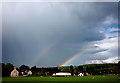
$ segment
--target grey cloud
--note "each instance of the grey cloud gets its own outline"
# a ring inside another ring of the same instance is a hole
[[[57,65],[57,66],[61,64],[76,53],[84,48],[87,48],[91,42],[98,41],[99,41],[105,38],[103,33],[98,32],[102,29],[99,26],[102,22],[107,16],[111,15],[115,18],[117,18],[117,3],[4,3],[3,6],[3,61],[6,62],[11,62],[15,64],[16,65],[24,64],[25,63],[29,65],[30,65],[32,61],[44,51],[56,42],[58,43],[54,46],[53,46],[51,50],[47,52],[45,56],[41,59],[37,65],[40,66],[53,66]],[[80,61],[78,62],[84,65],[84,61],[89,57],[85,56],[82,56]]]

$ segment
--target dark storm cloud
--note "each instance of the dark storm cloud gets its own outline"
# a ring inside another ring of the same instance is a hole
[[[91,44],[92,46],[92,42],[103,40],[105,37],[103,33],[99,33],[101,29],[100,26],[107,16],[111,16],[115,18],[116,20],[117,16],[117,3],[4,3],[3,6],[3,61],[6,62],[11,62],[15,64],[15,65],[26,64],[30,65],[34,60],[37,56],[38,56],[50,46],[53,45],[52,49],[43,57],[40,60],[36,65],[41,66],[57,66],[61,64],[65,61],[70,57],[84,48],[86,48]],[[78,63],[84,64],[87,59],[89,56],[86,57],[82,56],[82,60]],[[56,46],[54,43],[57,42]]]

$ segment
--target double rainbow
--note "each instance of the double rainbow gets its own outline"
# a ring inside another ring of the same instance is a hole
[[[57,41],[55,42],[49,46],[38,55],[31,64],[31,66],[33,66],[37,64],[43,56],[47,55],[49,52],[50,51],[52,50],[54,46],[57,46],[55,45],[59,43],[59,41]],[[75,54],[62,64],[58,67],[61,69],[66,65],[76,58],[77,57],[84,54],[85,53],[87,52],[92,48],[90,47],[87,48],[80,51]]]

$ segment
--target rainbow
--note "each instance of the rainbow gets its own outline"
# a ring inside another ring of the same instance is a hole
[[[63,41],[65,37],[64,35],[64,38],[59,40],[57,40],[52,44],[45,49],[32,61],[31,66],[33,66],[37,64],[43,56],[45,56],[49,51],[53,49],[53,47],[57,45],[62,39]]]
[[[72,61],[74,59],[79,56],[83,54],[91,49],[91,47],[88,48],[80,51],[75,54],[70,58],[58,67],[60,67],[61,70],[65,65],[66,65]]]
[[[32,62],[31,65],[32,66],[36,65],[40,60],[42,57],[48,54],[50,50],[52,50],[55,45],[59,43],[59,41],[57,41],[55,42],[42,51]]]

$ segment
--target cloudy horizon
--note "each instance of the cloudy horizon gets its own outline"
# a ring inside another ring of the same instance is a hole
[[[2,22],[2,55],[2,59],[4,63],[9,63],[9,62],[17,66],[24,64],[31,66],[35,66],[33,65],[45,67],[46,66],[59,66],[64,63],[76,54],[79,53],[77,57],[68,62],[65,66],[70,65],[96,64],[101,63],[117,63],[118,61],[118,33],[120,30],[118,27],[118,3],[116,2],[82,2],[66,2],[62,3],[50,2],[52,3],[47,2],[43,3],[44,2],[36,3],[17,3],[13,2],[15,3],[3,3],[3,8],[2,15],[3,13]],[[81,51],[85,49],[84,53]],[[85,50],[88,49],[90,50]]]

